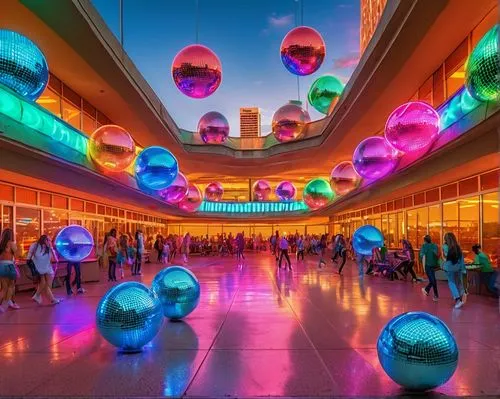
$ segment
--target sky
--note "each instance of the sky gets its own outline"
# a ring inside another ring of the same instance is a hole
[[[281,42],[286,33],[297,25],[306,25],[314,28],[321,33],[326,44],[326,57],[320,69],[311,75],[299,78],[301,100],[306,108],[308,89],[315,79],[326,74],[333,74],[345,83],[351,75],[359,59],[359,0],[198,0],[198,24],[196,0],[123,0],[123,37],[125,50],[159,97],[180,128],[195,131],[200,117],[208,111],[219,111],[229,120],[231,136],[239,136],[239,107],[260,107],[262,115],[262,135],[269,133],[273,113],[290,100],[297,100],[297,77],[287,71],[281,61],[279,52]],[[222,83],[214,94],[204,99],[192,99],[182,94],[175,85],[171,76],[171,66],[173,58],[183,47],[196,43],[196,29],[198,25],[199,44],[207,46],[217,54],[222,64]],[[113,33],[119,37],[119,0],[91,0]],[[312,120],[319,120],[322,116],[309,105],[308,109]]]

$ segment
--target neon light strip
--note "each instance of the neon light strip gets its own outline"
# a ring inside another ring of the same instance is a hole
[[[199,212],[209,213],[240,214],[276,213],[296,212],[307,211],[310,210],[303,201],[281,202],[217,202],[203,201],[198,211]]]

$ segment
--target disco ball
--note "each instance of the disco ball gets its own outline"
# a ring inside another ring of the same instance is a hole
[[[308,98],[309,103],[319,112],[324,114],[328,114],[330,109],[332,109],[338,101],[345,86],[336,77],[329,75],[325,75],[315,80],[309,89]]]
[[[261,179],[262,180],[257,180],[253,185],[253,197],[255,201],[266,201],[268,200],[271,193],[271,187],[269,182]]]
[[[315,210],[325,206],[334,199],[335,195],[331,188],[329,183],[327,180],[320,178],[316,178],[309,181],[304,188],[303,193],[303,199],[305,203],[310,209]]]
[[[164,189],[158,191],[158,195],[165,201],[171,204],[176,204],[180,202],[187,194],[188,190],[188,181],[186,177],[180,172],[178,172],[177,176],[170,186]]]
[[[318,70],[323,62],[326,53],[325,44],[321,35],[315,29],[305,26],[301,26],[293,29],[287,33],[282,42],[280,47],[281,59],[287,70],[293,74],[302,76],[309,75]]]
[[[152,291],[160,300],[163,310],[164,316],[171,319],[180,319],[185,317],[191,313],[198,305],[200,298],[200,285],[198,280],[194,274],[186,268],[179,266],[172,266],[164,269],[157,273],[152,282]]]
[[[220,85],[222,78],[222,68],[220,60],[214,52],[203,45],[196,44],[187,46],[177,53],[173,61],[172,68],[172,76],[175,84],[182,93],[189,97],[199,99],[207,97],[214,93]]]
[[[184,197],[178,204],[179,208],[187,212],[193,212],[197,210],[201,204],[203,200],[202,194],[200,190],[197,186],[193,184],[189,184],[187,193]]]
[[[213,201],[217,202],[221,200],[223,196],[224,192],[223,185],[219,182],[210,182],[205,189],[205,199],[209,201]]]
[[[474,98],[481,101],[500,101],[500,89],[499,85],[500,73],[500,55],[498,47],[498,43],[499,25],[497,24],[484,35],[472,52],[467,61],[465,68],[465,85],[467,89]]]
[[[363,225],[356,230],[353,235],[352,240],[352,244],[354,249],[357,254],[368,256],[372,256],[372,251],[374,248],[378,248],[382,247],[384,243],[384,239],[383,235],[378,228],[371,225]]]
[[[432,315],[424,312],[408,312],[395,317],[385,326],[378,339],[377,346],[378,357],[383,369],[391,379],[408,390],[424,391],[435,388],[447,382],[452,376],[457,368],[459,353],[456,341],[451,332],[444,322]]]
[[[160,330],[163,320],[162,307],[159,299],[143,284],[136,282],[125,282],[111,288],[101,299],[97,307],[96,314],[96,322],[97,328],[103,338],[113,345],[127,352],[137,352],[154,338]]]
[[[278,197],[280,201],[290,201],[294,199],[296,195],[296,188],[294,184],[292,182],[288,181],[281,181],[276,188],[275,193],[277,197]]]
[[[360,177],[354,168],[352,163],[349,161],[345,161],[336,165],[333,169],[330,176],[330,185],[333,191],[338,195],[344,195],[348,193],[357,188],[361,181]]]
[[[49,72],[47,63],[44,55],[36,44],[22,34],[8,30],[0,29],[0,83],[16,92],[28,100],[33,101],[37,100],[43,92],[49,80]]]
[[[123,171],[131,165],[135,157],[135,144],[130,134],[124,129],[119,126],[113,125],[104,125],[95,130],[91,136],[89,142],[89,153],[92,159],[101,167],[109,171],[116,172]]]
[[[286,104],[278,109],[274,114],[272,120],[272,130],[275,137],[279,142],[288,142],[297,139],[301,134],[306,124],[310,122],[310,117],[307,111],[295,104]]]
[[[161,147],[156,146],[152,146],[141,151],[137,157],[135,163],[135,175],[140,185],[152,190],[161,190],[166,188],[172,184],[178,175],[178,164],[176,159],[171,152]]]
[[[355,150],[353,156],[353,164],[355,169],[360,176],[372,180],[380,178],[385,176],[394,170],[397,165],[399,158],[398,153],[383,137],[373,136],[362,141]]]
[[[197,130],[201,137],[204,143],[211,144],[219,144],[225,142],[225,141],[229,135],[229,124],[225,116],[218,112],[213,111],[207,113],[203,115],[199,121]]]
[[[55,246],[58,253],[66,260],[74,262],[78,262],[88,257],[90,254],[94,246],[94,242],[93,237],[89,231],[83,227],[78,225],[71,225],[65,227],[59,231],[55,239]]]
[[[385,127],[385,139],[395,148],[403,152],[412,152],[426,149],[437,139],[440,129],[440,119],[439,115],[432,106],[424,102],[410,102],[400,106],[394,110],[387,120]]]

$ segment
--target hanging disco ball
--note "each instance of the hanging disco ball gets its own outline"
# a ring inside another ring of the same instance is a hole
[[[333,169],[330,176],[330,185],[333,191],[338,195],[344,195],[348,193],[357,188],[361,181],[360,177],[354,168],[352,163],[349,161],[345,161],[336,165]]]
[[[227,138],[229,134],[230,129],[229,124],[225,116],[218,112],[213,111],[205,114],[200,118],[198,125],[197,130],[201,137],[204,143],[209,144],[217,144],[224,143]]]
[[[336,105],[342,93],[344,86],[336,77],[329,75],[325,75],[315,80],[311,86],[308,93],[308,100],[311,106],[313,106],[317,111],[326,115],[329,114],[330,110]]]
[[[95,130],[91,136],[89,142],[89,153],[94,162],[102,168],[112,172],[119,172],[124,170],[130,166],[134,160],[135,156],[135,144],[130,134],[124,129],[116,125],[104,125]]]
[[[58,253],[66,260],[72,262],[79,262],[89,256],[94,246],[94,242],[93,237],[89,231],[83,227],[78,225],[71,225],[65,227],[59,231],[55,239],[55,246]]]
[[[176,204],[180,202],[186,195],[188,191],[188,181],[182,172],[178,172],[177,176],[170,186],[162,190],[158,191],[158,195],[165,201],[171,204]]]
[[[399,158],[399,154],[383,137],[373,136],[362,141],[355,150],[353,156],[353,165],[358,174],[364,178],[374,180],[385,176],[394,170],[397,165]]]
[[[326,53],[325,44],[322,37],[319,32],[312,28],[305,26],[300,26],[289,31],[282,41],[280,49],[281,59],[287,70],[293,74],[301,76],[309,75],[318,70],[323,62]]]
[[[301,135],[306,124],[310,122],[310,117],[307,111],[295,104],[286,104],[278,109],[274,114],[272,120],[272,131],[276,139],[280,142],[288,142],[297,139]]]
[[[152,291],[160,300],[162,307],[164,316],[170,319],[176,320],[184,318],[188,315],[196,308],[199,303],[200,297],[200,285],[198,280],[194,274],[186,268],[179,266],[172,266],[164,269],[157,273],[152,282]]]
[[[140,152],[135,161],[135,174],[136,178],[139,182],[140,186],[143,186],[147,189],[159,191],[166,188],[172,184],[178,174],[178,164],[176,159],[171,152],[164,148],[156,146],[146,148]]]
[[[334,199],[335,195],[331,188],[329,183],[326,179],[320,178],[316,178],[309,181],[304,188],[303,193],[303,199],[305,203],[310,209],[315,210],[323,207],[327,204]]]
[[[182,93],[189,97],[199,99],[208,97],[216,91],[220,84],[222,79],[222,68],[220,60],[215,53],[206,46],[196,44],[187,46],[177,53],[173,61],[172,68],[172,76],[175,84]]]
[[[266,201],[268,200],[271,193],[271,187],[269,182],[261,179],[262,180],[257,180],[253,185],[253,197],[255,201]]]
[[[37,100],[43,92],[48,83],[49,77],[49,72],[47,63],[44,55],[37,45],[25,36],[19,33],[10,30],[0,29],[0,83],[16,92],[28,100],[33,101]]]
[[[383,235],[379,229],[371,225],[365,225],[360,227],[354,232],[352,240],[353,247],[356,253],[361,255],[370,256],[372,255],[372,251],[374,248],[378,248],[382,247],[384,243],[384,239]]]
[[[443,321],[428,313],[422,312],[408,312],[395,317],[383,329],[378,339],[377,346],[378,357],[383,369],[391,379],[408,390],[423,391],[441,386],[451,378],[457,368],[459,353],[457,344],[450,330]]]
[[[202,194],[200,190],[197,186],[193,184],[189,184],[187,193],[184,197],[178,204],[179,208],[187,212],[194,212],[198,209],[201,204],[203,200]]]
[[[282,201],[290,201],[294,199],[296,195],[296,191],[297,191],[295,186],[292,182],[288,181],[281,181],[276,188],[275,193],[279,200]]]
[[[437,139],[440,129],[440,117],[433,107],[426,103],[417,101],[404,104],[395,109],[389,117],[385,126],[385,138],[396,149],[403,152],[412,152],[426,149]]]
[[[223,196],[224,192],[223,185],[219,182],[210,182],[205,189],[205,199],[208,201],[212,201],[217,202],[221,200]]]
[[[468,59],[465,68],[465,85],[470,94],[477,100],[482,101],[500,101],[500,55],[498,45],[499,26],[497,23],[493,28],[488,31],[479,42],[474,49]]]

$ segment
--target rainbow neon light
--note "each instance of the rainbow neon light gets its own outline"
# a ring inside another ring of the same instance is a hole
[[[305,203],[301,201],[285,202],[215,202],[203,201],[197,213],[206,213],[245,214],[268,213],[302,212],[309,210],[309,209]]]

